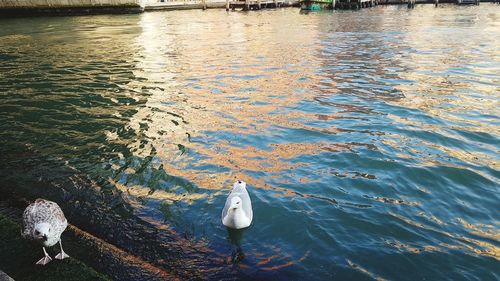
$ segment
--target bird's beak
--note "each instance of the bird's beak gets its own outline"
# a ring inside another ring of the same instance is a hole
[[[48,239],[47,235],[43,235],[42,239],[43,241],[47,241]]]

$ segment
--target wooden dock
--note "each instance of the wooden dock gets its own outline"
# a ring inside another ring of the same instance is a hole
[[[235,10],[237,8],[241,8],[241,9],[246,11],[251,10],[259,10],[265,8],[278,8],[284,6],[285,2],[284,0],[253,0],[237,1],[233,1],[227,0],[226,3],[226,9],[227,11],[231,10]]]
[[[479,5],[480,3],[480,1],[478,0],[457,0],[457,4],[462,5]]]
[[[149,2],[145,7],[145,11],[173,10],[199,9],[204,9],[223,8],[227,5],[224,0],[165,0],[161,1],[155,2]]]
[[[267,8],[292,7],[301,7],[299,0],[242,0],[238,1],[234,0],[161,0],[151,1],[151,0],[146,3],[144,11],[169,10],[196,9],[202,9],[225,8],[227,11],[239,8],[243,10],[257,10]],[[336,0],[332,6],[336,9],[358,9],[376,6],[377,5],[408,5],[408,8],[414,8],[416,4],[432,4],[437,5],[441,3],[472,4],[478,5],[479,1],[484,2],[490,2],[499,3],[500,0]]]
[[[378,0],[337,0],[335,7],[337,9],[358,9],[372,7],[378,5]]]

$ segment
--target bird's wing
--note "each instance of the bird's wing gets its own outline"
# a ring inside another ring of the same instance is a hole
[[[56,202],[50,202],[49,208],[51,209],[52,213],[54,219],[61,223],[66,221],[66,219],[63,212]]]
[[[228,196],[226,200],[225,205],[222,211],[221,218],[221,220],[223,220],[225,216],[226,217],[229,207],[230,207],[231,199],[234,196],[233,193],[232,191]]]
[[[57,203],[50,201],[46,201],[44,206],[45,206],[47,214],[47,219],[48,221],[52,226],[59,234],[61,233],[66,229],[67,225],[67,221],[65,217],[63,212]]]
[[[239,197],[241,198],[243,207],[242,205],[243,210],[246,215],[250,220],[250,222],[253,218],[253,211],[250,197],[246,189],[244,187],[240,189],[244,189],[239,193]]]
[[[21,233],[24,238],[28,238],[28,236],[30,236],[33,231],[34,226],[35,224],[33,220],[33,214],[32,216],[34,205],[32,204],[28,206],[23,213],[22,229],[22,233]]]
[[[23,214],[23,230],[22,232],[24,236],[28,236],[32,234],[34,226],[38,223],[44,222],[49,223],[61,233],[64,231],[67,226],[67,221],[62,211],[58,205],[54,202],[42,199],[37,199],[34,203],[30,204],[26,209]]]
[[[250,198],[246,188],[245,188],[241,186],[236,186],[227,197],[225,205],[222,212],[222,220],[227,214],[228,210],[230,206],[231,200],[232,198],[237,196],[241,198],[242,202],[242,208],[246,216],[251,220],[252,220],[253,216],[253,212]]]

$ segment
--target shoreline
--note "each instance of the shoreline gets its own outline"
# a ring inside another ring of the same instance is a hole
[[[155,11],[174,11],[178,10],[207,9],[226,9],[226,1],[190,3],[179,1],[177,2],[161,2],[150,4],[144,6],[127,4],[125,5],[109,5],[91,6],[87,5],[81,6],[34,6],[2,7],[0,3],[0,17],[7,18],[26,17],[49,16],[68,16],[91,15],[114,14],[132,14]],[[409,1],[401,0],[388,0],[384,1],[379,1],[378,5],[407,5]],[[301,7],[298,1],[294,0],[284,2],[282,7]],[[415,4],[435,4],[435,0],[417,0]],[[453,0],[440,0],[439,4],[453,4],[457,2]],[[482,0],[483,3],[495,3],[495,0]]]
[[[50,7],[46,6],[40,7],[0,7],[0,17],[9,18],[32,16],[69,16],[88,15],[111,14],[130,14],[141,13],[145,10],[143,7],[131,5],[127,5],[123,6],[70,6]]]

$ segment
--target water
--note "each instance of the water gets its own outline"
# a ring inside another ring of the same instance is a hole
[[[470,7],[421,5],[410,11],[404,7],[382,6],[365,10],[304,14],[293,8],[244,13],[219,10],[162,12],[128,15],[15,19],[0,20],[0,120],[2,193],[7,196],[45,197],[60,201],[71,223],[152,264],[183,278],[216,279],[302,280],[426,279],[493,280],[500,279],[499,173],[500,6],[492,4]],[[236,179],[246,180],[254,205],[254,224],[242,233],[228,232],[220,223],[220,213],[229,189]]]

